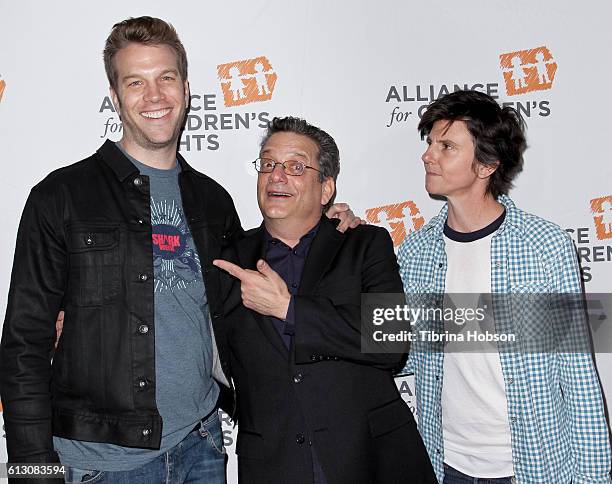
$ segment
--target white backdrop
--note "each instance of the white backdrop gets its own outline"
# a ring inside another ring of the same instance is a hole
[[[612,172],[608,150],[610,101],[603,91],[612,74],[609,61],[611,3],[607,2],[473,0],[469,2],[331,1],[171,2],[163,1],[46,2],[2,0],[0,22],[0,160],[7,171],[0,178],[0,224],[4,227],[0,245],[0,308],[4,312],[18,220],[30,188],[52,170],[91,155],[106,137],[120,139],[119,121],[106,98],[108,91],[101,55],[104,41],[114,23],[130,16],[154,15],[173,23],[189,53],[192,102],[191,118],[183,138],[182,153],[193,166],[220,181],[234,197],[245,228],[260,224],[255,197],[255,174],[249,162],[256,157],[263,124],[274,115],[299,115],[333,134],[342,152],[338,200],[349,201],[355,212],[390,229],[396,242],[440,210],[440,203],[430,199],[424,189],[421,154],[425,148],[416,131],[419,109],[438,95],[459,85],[488,91],[523,111],[529,128],[525,168],[511,194],[518,205],[570,229],[582,255],[587,292],[609,292],[612,273]],[[602,353],[597,360],[605,392],[612,398],[612,357]],[[227,80],[232,66],[247,86],[241,102],[234,102]],[[226,426],[231,457],[228,482],[236,482],[232,434]],[[269,93],[258,94],[255,73],[259,61]],[[403,396],[412,403],[411,386],[401,381]],[[4,442],[0,441],[0,461],[6,461]]]

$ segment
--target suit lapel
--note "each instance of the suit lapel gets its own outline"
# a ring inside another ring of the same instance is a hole
[[[264,238],[264,229],[263,225],[258,229],[248,235],[238,243],[238,255],[241,267],[248,269],[256,270],[256,264],[259,259],[265,259],[266,248]],[[263,333],[275,349],[280,352],[283,358],[288,358],[289,352],[282,339],[270,318],[262,315],[254,311],[250,311]]]
[[[317,233],[313,241],[306,259],[300,284],[298,294],[311,294],[335,257],[344,240],[344,234],[336,230],[335,225],[325,216],[323,216]]]

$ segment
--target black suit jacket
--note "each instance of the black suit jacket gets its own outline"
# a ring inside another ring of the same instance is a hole
[[[240,483],[297,484],[313,482],[311,445],[313,445],[329,484],[415,483],[436,482],[430,462],[410,411],[401,398],[393,379],[393,371],[403,366],[405,354],[365,354],[361,352],[360,331],[360,305],[362,292],[403,292],[390,236],[384,229],[373,226],[361,226],[344,234],[338,232],[331,221],[324,217],[307,257],[298,294],[295,298],[295,333],[291,348],[287,349],[270,319],[247,309],[241,303],[240,282],[227,276],[227,295],[222,323],[217,327],[221,356],[228,362],[237,392],[238,435],[237,448]],[[265,255],[264,228],[249,231],[246,237],[224,252],[222,257],[254,270],[257,260]]]

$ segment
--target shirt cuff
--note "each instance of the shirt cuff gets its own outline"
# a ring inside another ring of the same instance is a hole
[[[295,333],[295,317],[294,296],[291,296],[286,316],[284,320],[285,324],[285,327],[283,332],[285,335],[289,335],[293,336]]]

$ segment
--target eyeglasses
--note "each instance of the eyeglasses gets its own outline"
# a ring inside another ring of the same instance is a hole
[[[285,174],[293,176],[299,176],[303,175],[306,169],[310,169],[320,172],[322,171],[307,165],[301,161],[289,160],[282,162],[278,162],[271,159],[263,158],[259,158],[252,162],[257,172],[262,173],[272,173],[277,165],[281,165]]]

